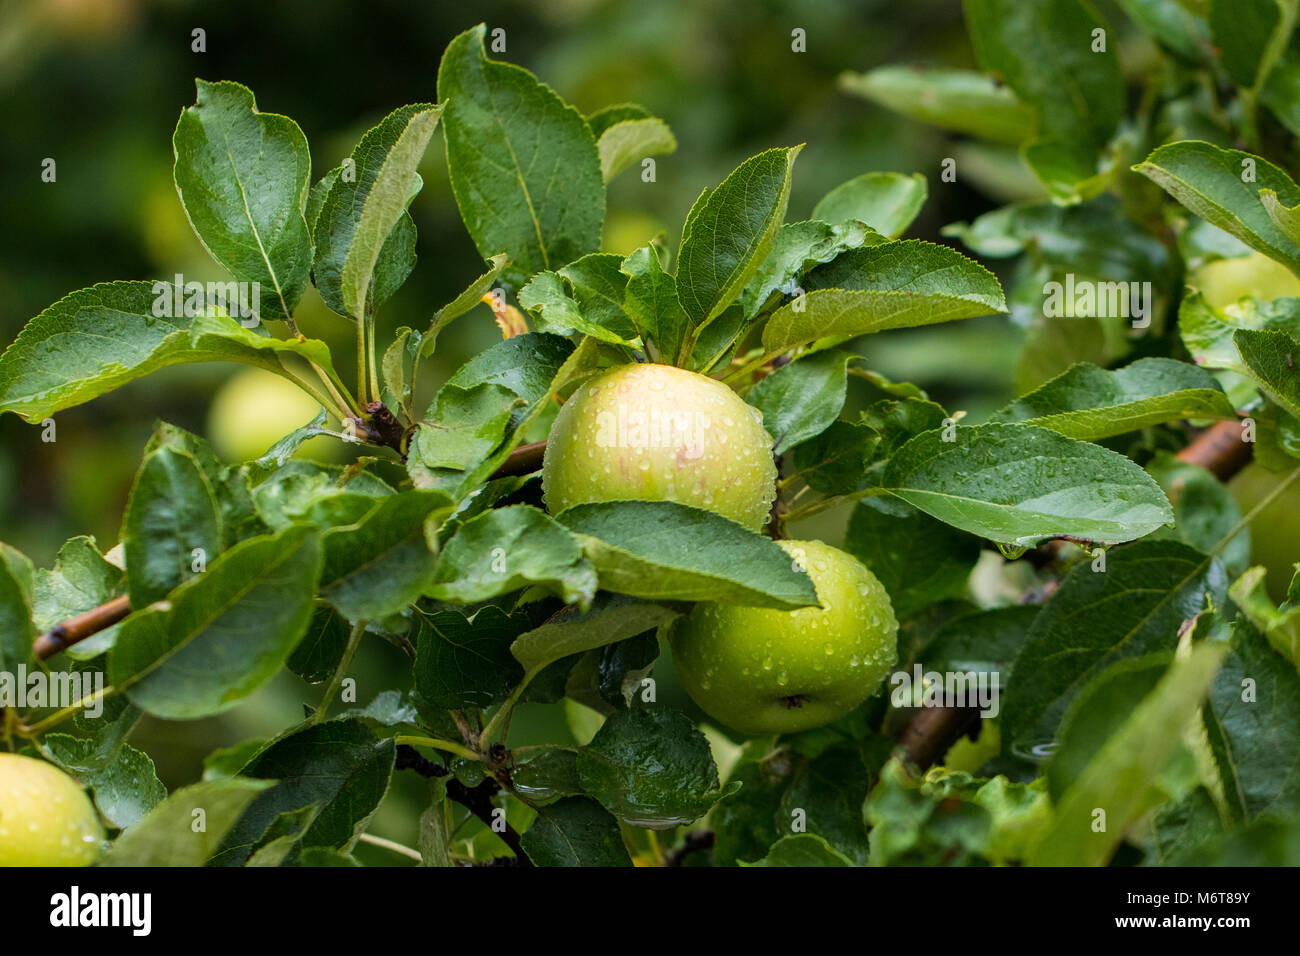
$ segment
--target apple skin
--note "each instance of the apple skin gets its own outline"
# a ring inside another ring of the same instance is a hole
[[[90,799],[75,781],[52,764],[19,754],[0,753],[0,867],[19,866],[86,866],[94,862],[100,853],[104,834]]]
[[[542,486],[547,508],[554,514],[578,504],[619,500],[669,500],[718,513],[756,531],[765,526],[775,494],[776,471],[770,437],[763,427],[760,414],[721,382],[672,366],[641,364],[620,367],[598,374],[581,385],[561,408],[550,431],[544,458]]]
[[[214,449],[225,461],[244,462],[260,457],[276,442],[295,429],[308,423],[320,412],[321,406],[310,396],[284,377],[263,369],[253,368],[238,372],[225,382],[215,396],[209,411],[207,432]],[[337,441],[325,435],[305,441],[297,457],[331,460],[337,458]]]
[[[875,692],[897,661],[897,623],[889,596],[877,578],[851,555],[821,542],[778,541],[803,567],[814,581],[821,605],[791,611],[709,603],[697,604],[691,613],[668,627],[676,670],[689,695],[709,716],[736,731],[748,734],[790,733],[818,727],[847,715]]]
[[[1186,283],[1199,289],[1212,307],[1221,308],[1235,304],[1241,297],[1252,297],[1262,300],[1300,296],[1300,280],[1283,265],[1256,251],[1245,256],[1213,261],[1192,271]]]

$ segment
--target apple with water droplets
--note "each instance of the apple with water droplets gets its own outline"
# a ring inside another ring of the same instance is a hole
[[[3,753],[0,757],[0,867],[19,866],[85,866],[94,862],[101,850],[104,833],[91,801],[76,781],[50,763],[19,754]]]
[[[668,500],[721,514],[757,532],[766,524],[775,493],[776,471],[770,437],[762,425],[761,414],[719,381],[679,368],[653,364],[634,364],[599,373],[581,385],[558,412],[548,439],[543,466],[543,492],[548,509],[554,514],[579,504],[620,500]]]
[[[818,541],[777,541],[812,578],[821,604],[790,611],[713,603],[698,603],[689,615],[671,624],[669,634],[676,670],[690,697],[711,717],[738,732],[749,734],[791,733],[821,726],[845,716],[874,694],[897,661],[897,623],[888,594],[877,578],[851,555]]]

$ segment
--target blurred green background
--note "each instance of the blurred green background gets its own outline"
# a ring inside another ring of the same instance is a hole
[[[585,113],[624,100],[639,102],[668,121],[680,142],[676,154],[659,158],[657,183],[627,173],[611,186],[605,241],[608,251],[627,252],[663,231],[674,249],[681,220],[702,188],[718,181],[742,159],[771,146],[808,142],[797,166],[789,218],[805,218],[823,192],[870,169],[924,173],[931,197],[909,235],[938,240],[940,227],[999,205],[966,182],[941,184],[938,164],[955,148],[949,137],[838,91],[837,74],[898,61],[972,65],[959,0],[579,0],[448,2],[315,0],[0,0],[0,164],[7,174],[0,218],[0,339],[9,342],[27,320],[69,291],[111,279],[221,279],[189,228],[173,187],[171,137],[180,109],[194,101],[194,78],[238,80],[254,89],[260,109],[290,115],[307,133],[317,174],[338,164],[368,127],[400,104],[434,100],[438,59],[451,36],[480,21],[507,30],[507,59],[530,68]],[[253,428],[258,402],[244,392],[222,392],[223,423],[209,421],[213,399],[239,368],[208,364],[167,370],[57,417],[57,442],[42,443],[39,429],[10,415],[0,419],[0,537],[48,568],[66,537],[92,533],[105,551],[114,544],[132,475],[156,418],[211,436],[214,428]],[[1010,397],[1020,333],[1003,317],[873,337],[860,347],[888,377],[918,382],[948,408],[977,415]],[[419,262],[410,280],[379,314],[379,347],[384,349],[399,326],[425,327],[433,313],[483,270],[450,194],[440,136],[420,169],[426,186],[410,209],[419,229]],[[287,673],[227,716],[193,723],[145,722],[133,740],[153,756],[168,787],[195,780],[210,749],[274,732],[296,719],[313,692]],[[441,339],[434,381],[500,336],[486,307],[480,306]],[[362,706],[381,688],[400,686],[409,668],[395,648],[369,641],[355,668]],[[309,293],[296,319],[304,332],[332,343],[340,371],[352,369],[353,328]],[[412,844],[424,784],[412,774],[401,774],[374,830]],[[570,735],[558,708],[524,708],[511,742],[564,742]],[[835,542],[843,514],[821,518],[816,531]],[[42,160],[57,161],[57,181],[41,182]],[[793,29],[806,30],[807,51],[791,52]],[[196,27],[206,32],[206,53],[190,50]],[[659,674],[662,694],[677,697],[669,671]]]

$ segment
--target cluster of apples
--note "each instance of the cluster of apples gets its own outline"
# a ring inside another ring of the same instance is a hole
[[[639,364],[615,368],[589,379],[564,403],[551,429],[543,465],[543,495],[552,514],[579,504],[620,500],[667,500],[712,511],[758,532],[767,523],[778,479],[770,439],[758,412],[722,383],[693,372],[665,365]],[[888,594],[875,576],[851,555],[821,542],[784,540],[778,542],[814,583],[820,604],[791,611],[701,602],[670,627],[669,638],[678,674],[692,699],[712,718],[742,734],[787,733],[817,727],[846,715],[873,694],[897,660],[897,624]]]

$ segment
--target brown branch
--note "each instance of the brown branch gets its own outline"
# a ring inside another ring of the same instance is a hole
[[[970,730],[978,712],[968,708],[922,708],[904,728],[898,739],[909,761],[924,770],[943,757],[949,747]],[[1227,420],[1219,422],[1199,433],[1176,457],[1179,461],[1202,466],[1224,483],[1242,470],[1252,460],[1253,444],[1242,440],[1241,421]],[[1038,567],[1048,564],[1059,554],[1061,539],[1053,539],[1028,555]]]
[[[37,659],[44,660],[110,627],[125,618],[131,611],[128,597],[124,595],[57,625],[34,642],[33,653]]]
[[[546,444],[545,440],[519,446],[510,452],[505,462],[492,473],[489,479],[526,475],[538,470],[542,465]]]

